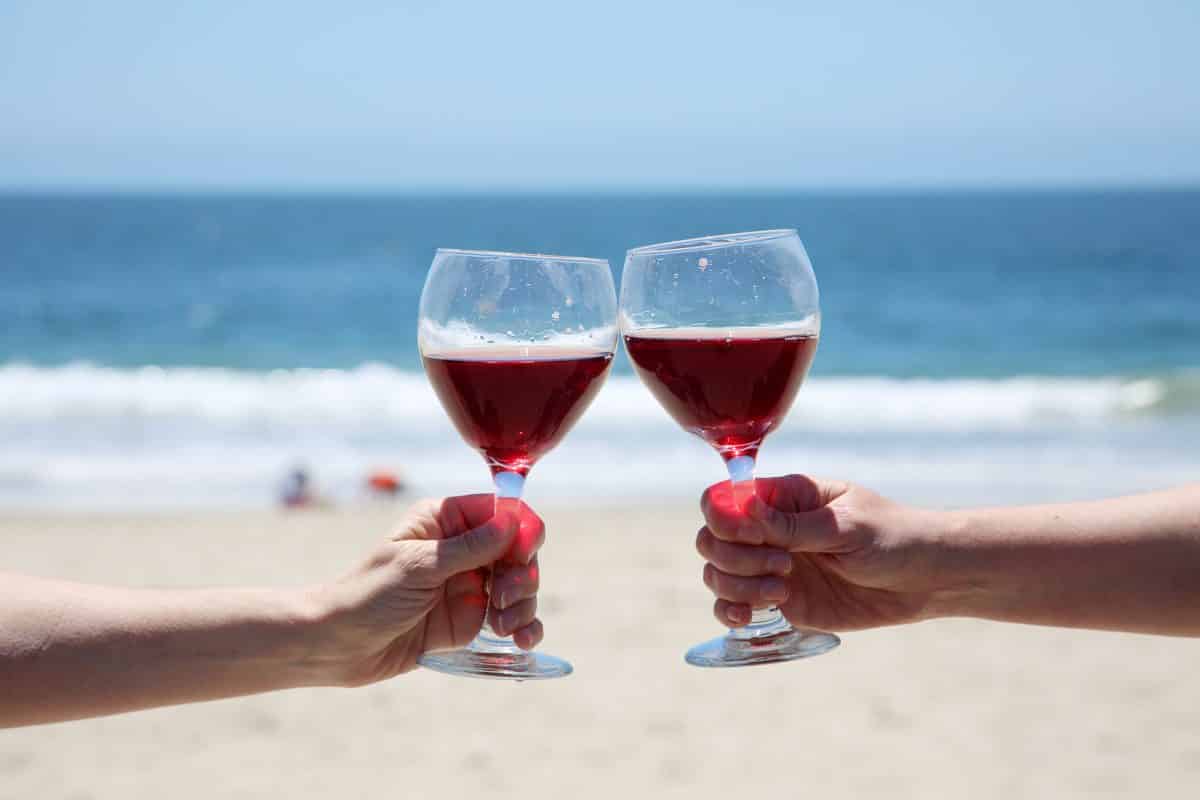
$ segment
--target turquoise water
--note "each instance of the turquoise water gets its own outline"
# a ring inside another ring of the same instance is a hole
[[[417,366],[413,337],[417,299],[433,250],[440,245],[608,257],[618,275],[626,247],[708,233],[783,226],[798,228],[816,267],[823,294],[826,336],[815,374],[904,376],[1103,375],[1163,372],[1200,365],[1200,192],[904,195],[343,197],[179,196],[0,196],[0,316],[0,362],[197,365],[258,369],[307,366],[344,368],[371,361]]]
[[[417,299],[433,250],[440,245],[608,257],[618,277],[626,247],[710,233],[795,226],[809,250],[821,287],[825,327],[814,371],[788,424],[764,449],[764,468],[835,471],[924,497],[935,486],[957,486],[955,497],[1038,495],[1055,496],[1117,488],[1178,480],[1196,473],[1200,382],[1200,191],[921,194],[424,196],[0,195],[0,504],[268,503],[280,472],[304,460],[335,495],[353,497],[364,469],[382,463],[406,466],[422,490],[480,488],[485,474],[445,422],[419,371],[414,335]],[[679,492],[720,477],[719,463],[698,475],[701,446],[677,432],[632,377],[623,356],[594,410],[530,483],[548,495],[574,493],[583,471],[598,495]],[[160,489],[149,499],[136,488],[149,479]]]

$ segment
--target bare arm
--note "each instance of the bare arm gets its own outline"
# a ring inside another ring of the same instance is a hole
[[[718,597],[714,613],[727,625],[745,624],[751,609],[776,600],[793,624],[828,630],[851,630],[949,616],[967,616],[1015,622],[1200,637],[1200,485],[1097,502],[943,512],[905,507],[859,486],[794,475],[759,481],[759,497],[744,512],[731,502],[726,483],[708,489],[702,504],[707,522],[696,542],[706,560],[705,581]]]
[[[947,513],[940,568],[960,586],[941,595],[931,612],[1049,625],[1110,629],[1200,637],[1200,485],[1178,489],[1088,503],[991,509]]]
[[[0,728],[58,721],[305,686],[356,686],[380,680],[414,669],[422,652],[463,646],[477,633],[487,612],[493,628],[529,649],[539,642],[543,630],[536,616],[537,552],[545,534],[540,518],[524,505],[518,515],[494,518],[491,494],[422,502],[409,511],[398,530],[355,569],[334,582],[297,590],[225,589],[172,591],[113,588],[0,573]],[[504,559],[493,567],[492,592],[488,595],[480,568]]]
[[[308,645],[308,628],[317,614],[302,602],[302,594],[264,590],[153,591],[111,588],[0,574],[0,727],[82,718],[157,706],[220,698],[321,683],[327,675]]]

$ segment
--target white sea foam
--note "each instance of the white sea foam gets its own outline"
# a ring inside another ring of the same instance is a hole
[[[237,427],[323,425],[370,429],[382,425],[404,425],[441,418],[442,412],[421,373],[371,363],[347,370],[304,369],[258,372],[195,367],[117,369],[81,363],[49,368],[15,364],[0,366],[0,425],[58,421],[126,425],[133,421],[167,420]],[[815,378],[806,382],[789,426],[830,431],[1011,429],[1037,424],[1088,424],[1134,414],[1152,413],[1172,405],[1175,395],[1200,387],[1200,378],[1149,378],[1145,379],[1022,377],[994,380],[972,379],[937,380],[872,377]],[[603,420],[614,432],[637,420],[660,418],[661,412],[632,375],[614,375],[588,415]]]
[[[257,372],[210,368],[113,368],[84,364],[50,367],[0,365],[0,506],[260,505],[270,502],[278,479],[293,464],[306,462],[324,487],[339,498],[357,495],[365,472],[374,465],[400,466],[420,492],[444,492],[486,488],[486,471],[453,430],[422,374],[373,363],[346,370],[303,369]],[[1008,485],[1014,495],[1027,496],[1029,485],[1097,486],[1097,474],[1119,476],[1131,469],[1151,483],[1200,472],[1200,458],[1185,443],[1200,434],[1200,380],[1194,374],[1143,379],[1023,377],[1000,380],[902,380],[878,377],[809,379],[784,427],[764,447],[762,466],[765,471],[814,470],[913,490],[971,486],[994,493]],[[721,463],[699,442],[681,433],[633,376],[614,374],[572,434],[537,469],[529,487],[532,497],[630,497],[688,493],[721,475]]]

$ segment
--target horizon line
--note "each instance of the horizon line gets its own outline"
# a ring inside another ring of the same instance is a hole
[[[1115,193],[1200,191],[1200,179],[1174,181],[1133,181],[896,183],[823,185],[813,184],[780,185],[590,184],[572,186],[550,185],[482,184],[477,186],[434,184],[393,185],[245,183],[241,184],[65,183],[0,183],[0,195],[201,195],[392,196],[433,195],[456,196],[485,195],[704,195],[881,194],[1036,193]]]

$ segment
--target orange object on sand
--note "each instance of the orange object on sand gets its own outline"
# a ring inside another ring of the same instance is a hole
[[[398,477],[393,473],[381,470],[370,474],[368,481],[369,486],[375,490],[388,493],[397,493],[401,487],[401,483]]]

